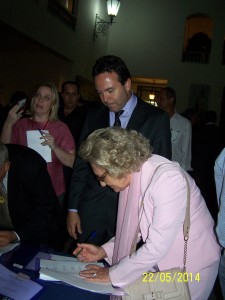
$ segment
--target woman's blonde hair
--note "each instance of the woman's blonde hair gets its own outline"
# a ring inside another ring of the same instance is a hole
[[[142,165],[152,154],[152,148],[148,140],[141,134],[134,130],[128,130],[118,127],[107,128],[101,129],[95,131],[87,137],[87,138],[81,145],[79,150],[79,154],[82,159],[96,165],[101,167],[107,171],[112,177],[116,177],[118,178],[130,173],[138,171]]]
[[[57,89],[54,83],[50,82],[40,84],[37,88],[36,91],[41,87],[47,87],[51,89],[52,97],[52,107],[49,115],[49,119],[50,121],[54,120],[58,120],[58,116],[59,102],[59,97]],[[30,111],[30,113],[33,117],[34,113],[34,106],[35,96],[33,96],[31,102]]]

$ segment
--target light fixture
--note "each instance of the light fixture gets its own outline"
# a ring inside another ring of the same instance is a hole
[[[153,92],[149,94],[149,98],[150,100],[154,100],[155,98],[155,94]]]
[[[109,29],[109,26],[113,24],[113,18],[116,17],[120,6],[120,0],[107,0],[107,6],[108,16],[110,17],[110,21],[105,21],[98,16],[98,14],[96,14],[93,39],[94,41],[100,34],[103,36],[105,36]]]

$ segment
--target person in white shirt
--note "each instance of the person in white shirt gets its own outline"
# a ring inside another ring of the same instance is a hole
[[[191,149],[192,131],[191,122],[176,112],[175,108],[176,102],[176,93],[174,89],[170,87],[166,87],[161,89],[158,96],[156,100],[158,107],[168,113],[170,117],[171,140],[172,148],[172,160],[178,162],[183,169],[187,171],[192,171],[191,164]]]

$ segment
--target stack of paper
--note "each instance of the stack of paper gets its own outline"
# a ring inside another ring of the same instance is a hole
[[[109,294],[120,295],[124,295],[123,289],[113,288],[110,283],[98,283],[88,282],[78,275],[80,271],[85,269],[86,265],[91,263],[82,263],[78,261],[72,257],[56,256],[52,256],[50,260],[42,259],[40,261],[40,267],[41,267],[39,272],[40,274],[39,278],[45,280],[62,281],[73,286],[86,290],[97,293]],[[103,263],[93,263],[102,267],[103,267]]]
[[[18,300],[29,300],[39,292],[43,287],[29,279],[25,274],[19,273],[17,274],[11,271],[2,265],[0,265],[0,293],[2,297],[1,299],[7,299],[7,297]]]

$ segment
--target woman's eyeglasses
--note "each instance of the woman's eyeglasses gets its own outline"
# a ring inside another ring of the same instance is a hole
[[[96,179],[99,181],[104,182],[105,178],[108,173],[108,171],[105,171],[102,175],[98,176],[96,176]]]

